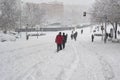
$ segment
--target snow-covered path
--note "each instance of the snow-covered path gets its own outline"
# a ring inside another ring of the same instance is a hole
[[[104,44],[101,40],[101,38],[97,37],[96,38],[94,43],[91,43],[91,41],[89,33],[84,33],[87,35],[80,35],[77,42],[75,43],[76,45],[76,50],[79,52],[77,53],[80,59],[78,66],[73,74],[73,75],[70,80],[81,80],[79,79],[84,80],[119,80],[120,76],[119,78],[120,72],[120,66],[119,62],[120,60],[120,56],[119,51],[120,53],[119,47],[120,49],[120,45],[119,43],[117,44],[109,42],[106,44]]]
[[[79,45],[76,46],[77,50],[79,50],[78,54],[79,58],[79,62],[78,67],[77,67],[75,72],[73,74],[75,75],[69,80],[78,80],[80,79],[85,80],[89,80],[87,79],[92,80],[114,80],[114,74],[111,66],[107,61],[106,62],[102,56],[101,56],[96,52],[95,52],[93,48],[91,49],[87,46],[86,46],[79,42],[75,43]]]
[[[119,65],[120,59],[120,53],[119,55],[120,49],[119,51],[120,45],[118,44],[117,44],[109,42],[105,45],[101,40],[101,38],[96,38],[94,43],[91,43],[90,35],[88,31],[89,31],[89,29],[85,29],[83,34],[81,35],[79,29],[78,32],[78,37],[77,41],[72,40],[70,39],[70,35],[71,31],[64,31],[69,34],[68,39],[68,41],[66,45],[66,48],[58,53],[56,51],[56,45],[54,41],[55,37],[56,36],[58,32],[48,32],[47,31],[46,36],[42,36],[37,39],[33,37],[26,41],[25,38],[17,41],[15,42],[10,42],[0,43],[0,80],[119,80],[120,78],[120,63]]]
[[[47,36],[38,37],[40,38],[37,41],[36,38],[31,38],[31,39],[27,41],[23,40],[24,41],[11,42],[1,43],[0,50],[0,76],[1,80],[42,80],[52,80],[67,79],[69,78],[68,73],[71,74],[71,63],[74,63],[76,56],[74,55],[75,51],[73,48],[75,46],[70,46],[70,44],[66,45],[68,46],[68,48],[64,50],[59,52],[58,54],[56,51],[56,45],[54,42],[55,37],[57,33],[55,33],[55,36],[52,32],[53,35],[50,34],[52,33],[47,33]]]

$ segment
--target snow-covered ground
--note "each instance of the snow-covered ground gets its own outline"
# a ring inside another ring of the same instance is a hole
[[[14,42],[3,42],[5,43],[0,42],[0,80],[119,80],[120,78],[120,48],[120,43],[113,43],[110,41],[105,44],[104,43],[101,39],[101,37],[95,37],[95,40],[92,44],[91,39],[90,28],[85,28],[83,34],[81,34],[80,30],[76,30],[78,31],[78,36],[77,41],[71,40],[70,37],[71,31],[63,31],[68,34],[68,40],[66,44],[66,48],[63,50],[57,53],[56,50],[55,38],[58,33],[59,32],[43,32],[47,35],[43,36],[39,36],[37,40],[37,37],[30,37],[28,41],[25,38],[25,34],[23,33],[21,38]]]
[[[0,33],[0,42],[11,41],[15,41],[16,40],[16,36],[12,34],[5,34],[1,32]]]

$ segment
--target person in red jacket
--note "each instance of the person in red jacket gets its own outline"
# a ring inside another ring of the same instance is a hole
[[[63,37],[61,34],[61,32],[59,32],[59,33],[56,37],[55,41],[57,45],[57,52],[61,50],[62,50]]]

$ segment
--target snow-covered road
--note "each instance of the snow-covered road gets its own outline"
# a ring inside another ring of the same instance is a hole
[[[55,38],[58,33],[59,32],[48,32],[47,31],[46,36],[42,36],[37,39],[33,37],[31,37],[27,42],[24,37],[20,40],[18,40],[15,42],[10,42],[0,43],[0,80],[119,80],[120,78],[120,53],[120,44],[113,43],[109,42],[105,44],[101,41],[101,38],[95,38],[95,42],[93,44],[91,41],[90,35],[89,33],[90,29],[88,28],[84,30],[84,34],[80,34],[80,32],[78,29],[78,36],[77,41],[74,41],[70,39],[70,37],[71,31],[64,31],[69,34],[68,39],[66,46],[66,48],[58,53],[57,54],[56,49]]]
[[[87,45],[80,43],[82,42],[80,42],[75,43],[79,45],[76,45],[77,50],[79,50],[79,52],[77,53],[79,57],[79,62],[78,66],[73,74],[73,75],[70,80],[78,80],[80,79],[85,80],[89,80],[87,79],[92,80],[117,80],[113,78],[115,78],[115,75],[112,67],[111,64],[106,61],[103,56],[99,55],[98,51],[94,52],[96,51],[94,49],[96,48],[92,48],[92,45],[90,49]]]
[[[108,44],[104,44],[101,40],[101,38],[94,37],[96,38],[94,43],[91,43],[91,41],[89,33],[85,33],[86,35],[87,36],[83,35],[80,35],[78,41],[74,44],[76,44],[76,50],[79,52],[77,53],[80,59],[79,64],[70,80],[81,80],[79,79],[84,80],[118,80],[120,79],[119,74],[120,76],[120,65],[119,60],[120,62],[120,56],[119,51],[120,53],[119,47],[120,49],[120,45],[119,43],[117,44],[109,42],[106,43]]]

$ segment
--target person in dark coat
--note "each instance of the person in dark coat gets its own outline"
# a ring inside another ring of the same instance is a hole
[[[77,30],[74,34],[74,38],[76,42],[77,34],[78,36]]]
[[[59,33],[56,37],[55,41],[57,45],[57,52],[61,50],[62,50],[63,37],[61,34],[61,32],[59,32]]]
[[[67,39],[67,35],[66,37],[65,33],[63,33],[63,45],[62,43],[63,50],[65,47],[66,41]]]
[[[83,28],[81,31],[81,34],[83,34]]]
[[[72,30],[71,36],[71,40],[72,40],[74,36],[74,35]]]
[[[108,33],[106,32],[104,40],[104,42],[105,44],[108,38]]]
[[[92,33],[91,37],[93,43],[94,40],[94,35]]]
[[[26,35],[26,40],[30,39],[29,38],[29,35]]]
[[[64,35],[66,36],[66,42],[67,44],[67,40],[68,34]]]

